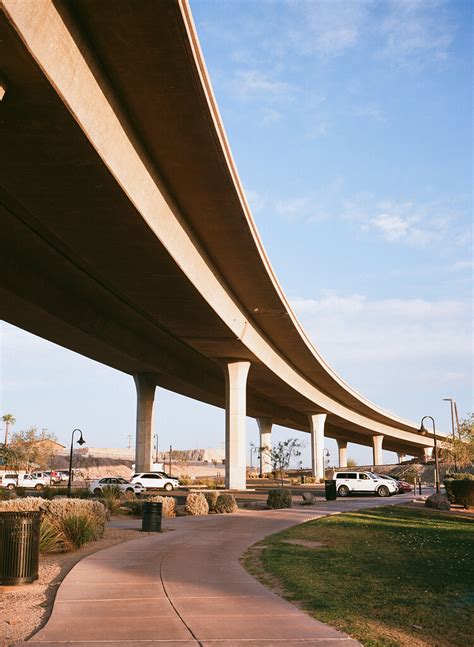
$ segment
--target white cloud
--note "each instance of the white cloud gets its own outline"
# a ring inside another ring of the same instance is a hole
[[[290,84],[273,79],[264,73],[254,69],[252,70],[241,70],[236,73],[231,83],[233,94],[242,100],[251,100],[257,98],[262,98],[274,100],[287,98],[290,94]]]
[[[367,118],[384,124],[387,120],[385,114],[378,104],[370,102],[365,104],[355,106],[352,111],[355,116],[362,118]]]
[[[474,265],[474,261],[470,260],[466,260],[468,261],[458,261],[453,264],[450,269],[453,271],[462,271],[468,269],[473,269]]]
[[[295,8],[295,21],[289,37],[289,44],[302,54],[317,54],[323,57],[331,57],[338,56],[353,48],[358,44],[364,23],[368,17],[368,9],[372,3],[368,0],[361,0],[357,2],[350,0],[299,0],[289,4]]]
[[[277,201],[275,207],[277,213],[289,221],[300,220],[307,222],[319,222],[327,218],[326,212],[318,202],[312,197],[307,196]]]
[[[457,300],[428,301],[421,299],[389,299],[371,300],[362,295],[341,296],[331,292],[325,292],[320,299],[291,298],[290,302],[316,346],[329,361],[337,366],[342,366],[352,362],[359,362],[360,371],[368,363],[392,361],[401,364],[406,360],[444,361],[447,372],[465,374],[456,367],[472,354],[470,327],[470,305]]]
[[[399,242],[415,247],[426,247],[437,242],[445,241],[451,244],[457,244],[456,239],[457,233],[455,228],[460,215],[451,205],[437,201],[415,204],[409,201],[404,202],[389,200],[378,200],[370,194],[364,193],[343,201],[342,214],[345,219],[356,224],[362,231],[379,233],[384,239],[390,242]]]
[[[332,127],[332,123],[326,120],[322,120],[310,128],[308,135],[308,139],[318,139],[324,137],[328,135]]]
[[[388,12],[381,25],[381,33],[384,39],[384,44],[378,55],[400,66],[418,68],[433,62],[447,60],[449,53],[449,49],[454,37],[454,28],[444,9],[449,4],[441,0],[393,0],[387,4]]]

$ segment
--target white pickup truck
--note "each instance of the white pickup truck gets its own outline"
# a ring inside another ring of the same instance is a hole
[[[42,478],[36,478],[29,474],[5,473],[0,479],[0,486],[12,490],[17,487],[21,487],[30,489],[41,490],[46,486],[46,480]]]

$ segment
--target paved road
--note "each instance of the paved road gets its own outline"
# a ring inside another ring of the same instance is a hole
[[[101,647],[113,645],[120,647],[182,647],[201,645],[207,647],[291,647],[322,646],[356,647],[356,641],[311,617],[266,589],[245,571],[239,562],[239,557],[247,547],[269,534],[301,522],[342,511],[373,507],[412,498],[405,495],[388,499],[352,499],[318,503],[314,506],[272,511],[242,511],[233,515],[212,515],[205,517],[183,517],[165,521],[166,532],[159,534],[146,534],[142,537],[96,553],[79,562],[65,579],[59,589],[51,618],[45,627],[23,646],[60,647]],[[124,519],[112,522],[114,527],[139,525],[141,521]]]

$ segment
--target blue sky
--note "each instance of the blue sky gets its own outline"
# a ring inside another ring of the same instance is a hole
[[[345,380],[378,405],[416,422],[425,414],[434,415],[441,430],[450,430],[449,406],[441,398],[456,397],[461,416],[472,410],[472,276],[471,229],[472,207],[472,3],[404,0],[389,1],[297,0],[237,1],[193,0],[191,4],[204,55],[239,172],[264,244],[281,283],[296,312],[320,352]],[[134,424],[134,387],[130,378],[2,324],[2,410],[16,414],[18,429],[34,424],[53,432],[64,442],[74,427],[81,426],[91,446],[125,446]],[[224,431],[223,412],[160,390],[157,396],[155,423],[161,447],[221,446]],[[368,462],[369,450],[350,445],[349,455]],[[248,420],[249,441],[257,442],[256,422]],[[282,438],[289,434],[277,428],[275,437]],[[334,443],[327,441],[334,459]]]

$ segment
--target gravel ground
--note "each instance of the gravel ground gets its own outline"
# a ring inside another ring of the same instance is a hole
[[[140,537],[141,531],[133,529],[118,529],[108,528],[100,541],[90,543],[81,549],[72,553],[50,554],[41,556],[38,580],[31,584],[15,586],[0,586],[0,647],[9,647],[14,644],[28,639],[46,623],[50,615],[58,587],[67,574],[76,563],[86,556],[119,543]]]

